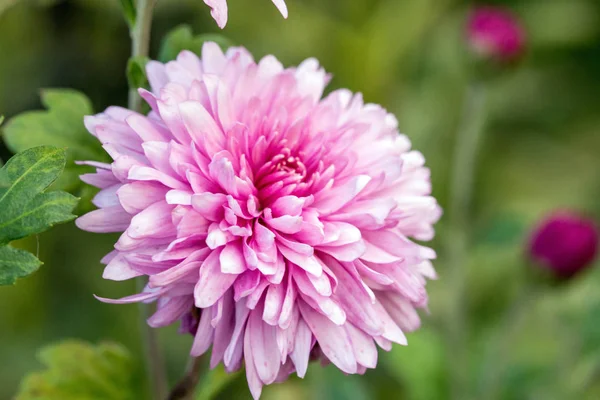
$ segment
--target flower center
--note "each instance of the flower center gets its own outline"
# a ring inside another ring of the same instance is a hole
[[[300,157],[293,155],[289,148],[284,147],[275,155],[261,167],[256,176],[256,186],[259,191],[259,199],[264,200],[275,197],[291,194],[298,185],[305,181],[307,176],[307,169]]]
[[[302,161],[301,161],[299,157],[284,154],[280,154],[275,156],[272,161],[274,162],[276,171],[286,171],[290,175],[295,175],[300,181],[306,177],[306,168]]]

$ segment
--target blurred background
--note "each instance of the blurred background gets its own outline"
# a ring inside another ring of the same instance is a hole
[[[441,279],[429,283],[430,314],[423,313],[423,329],[409,335],[409,347],[396,346],[391,353],[380,351],[380,366],[363,376],[345,376],[334,368],[312,365],[304,381],[294,378],[283,384],[266,387],[262,399],[397,399],[420,400],[451,398],[450,372],[459,365],[463,367],[469,399],[600,399],[600,269],[592,268],[565,284],[541,288],[531,280],[526,255],[527,240],[538,219],[551,210],[564,207],[579,210],[599,221],[600,201],[600,2],[593,0],[516,0],[485,3],[508,7],[518,15],[527,32],[526,53],[519,64],[489,82],[488,116],[477,166],[470,229],[474,236],[462,271],[465,275],[462,341],[467,349],[457,361],[448,329],[455,281],[446,265],[441,240],[433,242],[439,256],[436,266]],[[379,103],[398,116],[401,129],[424,154],[431,169],[434,194],[443,207],[447,206],[452,149],[467,85],[472,78],[464,42],[465,17],[473,2],[448,0],[287,0],[290,18],[284,21],[269,0],[230,0],[228,26],[221,32],[259,57],[272,53],[289,66],[314,56],[334,75],[330,88],[346,87],[363,93],[366,101]],[[110,250],[116,236],[82,233],[71,222],[17,245],[38,252],[44,264],[39,272],[9,287],[0,287],[0,399],[11,399],[25,373],[41,368],[35,354],[41,346],[66,338],[79,338],[95,342],[107,339],[123,343],[133,352],[139,372],[142,368],[136,305],[106,305],[94,299],[92,293],[112,298],[134,293],[134,282],[117,283],[103,280],[100,258]],[[0,0],[0,113],[8,118],[26,110],[40,109],[39,88],[75,87],[89,96],[96,112],[112,104],[126,105],[127,83],[124,72],[129,52],[129,32],[116,0]],[[196,34],[219,31],[202,0],[160,0],[154,20],[151,55],[157,56],[161,37],[178,25],[188,23]],[[159,332],[173,383],[181,376],[192,338],[176,334],[176,326]],[[223,399],[250,399],[243,372],[217,396]],[[438,237],[443,237],[448,222],[443,218],[438,225]],[[5,162],[11,154],[3,145],[0,155]]]

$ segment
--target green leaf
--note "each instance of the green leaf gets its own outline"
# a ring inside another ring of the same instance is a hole
[[[14,154],[33,147],[47,145],[67,148],[67,162],[65,172],[54,184],[53,188],[68,191],[77,195],[84,186],[77,176],[92,171],[91,167],[76,165],[74,160],[89,160],[104,161],[108,159],[98,140],[87,132],[83,123],[83,117],[93,113],[90,101],[85,95],[76,91],[67,89],[48,89],[41,92],[41,99],[47,111],[38,110],[22,113],[10,119],[4,128],[4,140],[7,146]]]
[[[78,202],[77,198],[65,192],[56,191],[45,193],[45,189],[54,182],[63,170],[65,163],[65,150],[47,146],[42,146],[27,150],[12,157],[0,171],[0,285],[13,284],[17,278],[23,277],[38,269],[42,262],[32,255],[21,250],[16,250],[6,245],[11,241],[42,232],[55,224],[69,221],[76,217],[71,213]]]
[[[126,73],[130,89],[131,88],[149,88],[149,83],[145,71],[145,67],[149,60],[149,57],[133,57],[128,60]]]
[[[0,182],[7,186],[0,188],[0,244],[6,244],[11,241],[42,232],[55,224],[69,221],[76,217],[71,212],[77,203],[77,198],[67,193],[58,191],[46,193],[42,193],[61,173],[65,164],[65,150],[48,146],[43,146],[27,150],[12,157],[2,169]]]
[[[1,126],[4,121],[4,116],[2,115],[0,115],[0,124]]]
[[[42,262],[32,254],[26,251],[18,249],[6,245],[0,247],[0,285],[5,285],[14,284],[17,278],[25,277],[36,271],[42,264]]]
[[[135,26],[136,20],[136,16],[137,12],[135,7],[134,0],[120,0],[120,3],[126,20],[130,27],[130,28]]]
[[[128,351],[120,345],[111,343],[102,343],[96,346],[78,340],[69,340],[64,342],[44,348],[39,353],[38,358],[47,367],[44,371],[32,373],[23,380],[15,400],[132,400],[138,398],[134,393],[133,386],[133,366],[132,359]]]
[[[159,55],[159,60],[163,62],[174,60],[182,50],[189,50],[200,56],[203,44],[208,41],[214,41],[224,50],[234,45],[232,41],[224,36],[219,34],[203,34],[194,36],[190,26],[186,25],[180,25],[167,34],[162,43]]]

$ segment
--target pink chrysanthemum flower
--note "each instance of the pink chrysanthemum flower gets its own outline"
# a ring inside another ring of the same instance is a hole
[[[113,106],[100,115],[86,118],[86,125],[115,161],[111,164],[88,163],[97,167],[97,173],[83,175],[82,180],[102,189],[93,201],[100,208],[76,220],[79,227],[92,232],[123,232],[113,251],[104,258],[106,279],[123,280],[139,276],[150,277],[143,293],[108,302],[121,303],[157,300],[158,311],[147,322],[155,328],[178,321],[196,336],[190,353],[197,357],[212,347],[211,366],[223,362],[228,371],[238,370],[244,362],[251,393],[258,399],[263,385],[283,379],[293,371],[303,377],[311,355],[327,359],[347,374],[360,373],[377,365],[376,344],[389,351],[393,343],[407,344],[404,333],[420,326],[416,308],[427,307],[426,278],[436,277],[430,261],[436,253],[408,239],[430,240],[441,209],[430,195],[429,171],[420,152],[412,151],[407,137],[398,133],[396,119],[379,106],[363,103],[361,96],[340,89],[321,99],[329,77],[313,58],[287,70],[271,55],[256,63],[244,48],[230,48],[225,55],[215,43],[206,43],[200,59],[186,50],[170,63],[149,62],[147,69],[152,91],[139,90],[153,110],[146,116]]]
[[[227,0],[204,0],[204,3],[211,8],[211,15],[217,23],[220,28],[222,29],[226,26],[228,18],[228,11]],[[272,1],[285,19],[288,17],[288,12],[286,4],[284,0],[272,0]]]

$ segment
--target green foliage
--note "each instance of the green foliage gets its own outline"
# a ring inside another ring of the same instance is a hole
[[[74,340],[69,340],[58,344],[49,346],[39,351],[38,359],[48,368],[41,372],[32,373],[23,380],[16,400],[127,400],[137,398],[132,387],[133,366],[131,356],[125,348],[117,344],[109,343],[102,343],[95,346],[85,342]]]
[[[211,400],[230,383],[237,378],[240,374],[239,372],[228,374],[221,363],[219,366],[209,371],[198,386],[197,392],[195,396],[195,400]]]
[[[186,25],[180,25],[166,35],[161,46],[159,56],[159,60],[165,62],[175,59],[182,50],[189,50],[200,56],[203,44],[208,41],[214,41],[224,50],[234,45],[232,41],[223,35],[217,34],[208,34],[194,35],[190,26]]]
[[[389,353],[381,354],[383,366],[390,374],[395,376],[405,387],[409,398],[415,400],[422,400],[444,398],[446,356],[443,342],[439,334],[431,329],[424,328],[416,333],[408,336],[408,346],[403,347],[397,346]]]
[[[310,383],[312,386],[315,400],[343,400],[347,399],[360,400],[366,400],[370,399],[369,392],[365,384],[365,380],[358,376],[353,376],[349,377],[333,366],[322,367],[316,364],[312,364],[309,368],[313,368]]]
[[[69,221],[76,217],[71,213],[77,203],[78,199],[68,193],[57,191],[45,193],[45,189],[58,178],[65,165],[65,150],[48,146],[43,146],[27,150],[12,157],[0,171],[0,246],[0,282],[0,286],[14,283],[17,278],[25,276],[37,269],[42,264],[38,259],[24,252],[6,247],[10,241],[43,232],[55,224]]]
[[[0,124],[1,126],[4,121],[4,116],[2,115],[0,115]]]
[[[137,14],[136,8],[134,2],[134,0],[120,0],[120,3],[126,20],[130,27],[132,27],[135,25]]]
[[[130,88],[149,88],[149,83],[145,71],[145,67],[149,60],[149,57],[133,57],[128,60],[126,74]]]
[[[5,285],[14,283],[17,278],[24,277],[29,275],[37,270],[42,264],[40,260],[32,254],[24,250],[16,249],[8,245],[0,246],[0,285]]]
[[[107,156],[98,141],[88,133],[83,124],[83,116],[92,114],[93,110],[89,99],[83,94],[74,90],[66,89],[48,89],[41,92],[41,99],[47,111],[40,110],[24,112],[10,119],[4,128],[4,140],[7,146],[14,154],[36,146],[43,146],[47,145],[67,148],[67,160],[65,172],[54,184],[54,188],[68,191],[75,194],[81,194],[83,185],[77,176],[90,171],[90,167],[75,164],[75,160],[94,160],[99,161],[106,160]]]

